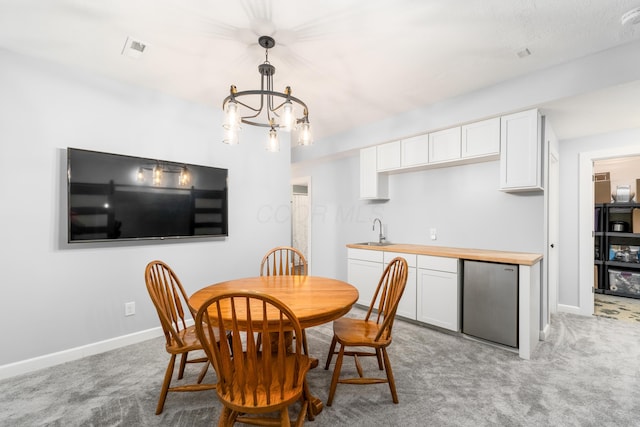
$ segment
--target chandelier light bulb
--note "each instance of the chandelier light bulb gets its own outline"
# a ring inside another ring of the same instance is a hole
[[[225,108],[225,115],[223,127],[226,129],[239,129],[240,125],[240,117],[238,109],[238,105],[236,101],[231,100],[227,104]]]
[[[240,131],[239,127],[237,128],[226,128],[225,126],[224,131],[223,142],[230,145],[235,145],[239,144],[239,131]]]
[[[288,132],[292,130],[295,120],[293,113],[293,106],[291,101],[286,101],[283,106],[282,121],[282,126],[283,130]]]
[[[144,172],[142,167],[141,166],[138,170],[137,175],[137,181],[141,183],[142,183],[145,181],[144,176]]]
[[[311,131],[310,122],[304,122],[300,124],[298,131],[298,144],[302,146],[307,146],[312,145],[313,140]]]
[[[269,135],[267,147],[267,151],[272,152],[279,152],[280,150],[279,142],[278,138],[277,131],[272,127],[269,132]]]

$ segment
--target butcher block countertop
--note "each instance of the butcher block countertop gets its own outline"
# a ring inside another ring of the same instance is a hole
[[[434,246],[410,244],[391,244],[377,245],[355,244],[347,244],[347,248],[353,248],[379,251],[396,252],[421,255],[428,255],[473,260],[505,263],[531,266],[542,260],[542,255],[536,253],[516,252],[476,249],[458,248]]]

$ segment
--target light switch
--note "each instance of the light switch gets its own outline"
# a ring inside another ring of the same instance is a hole
[[[437,240],[437,233],[435,228],[430,228],[430,236],[431,240]]]

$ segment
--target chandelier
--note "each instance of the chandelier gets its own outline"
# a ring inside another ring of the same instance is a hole
[[[223,126],[224,132],[223,142],[229,144],[238,144],[241,127],[241,123],[249,125],[270,128],[266,147],[268,151],[275,152],[279,151],[279,143],[277,129],[289,132],[295,129],[298,133],[297,145],[311,145],[312,138],[307,106],[303,101],[293,96],[291,88],[287,86],[284,93],[273,90],[273,77],[276,68],[268,62],[268,50],[275,46],[275,40],[268,36],[261,36],[258,40],[259,45],[265,48],[265,61],[257,67],[261,77],[261,88],[257,90],[237,91],[236,86],[231,85],[230,94],[223,100],[224,122]],[[302,116],[296,117],[295,109],[302,110]],[[247,104],[250,95],[255,106]],[[244,103],[240,98],[247,99]]]

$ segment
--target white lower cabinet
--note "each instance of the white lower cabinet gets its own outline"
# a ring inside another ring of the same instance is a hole
[[[407,260],[408,266],[408,272],[406,286],[398,306],[396,314],[405,318],[416,320],[416,303],[417,267],[416,269],[417,259],[416,255],[396,252],[384,252],[384,267],[396,257],[401,257]]]
[[[368,307],[371,303],[376,287],[384,270],[383,257],[383,251],[378,251],[348,248],[348,282],[357,288],[359,293],[359,297],[357,303]]]
[[[398,307],[397,315],[406,318],[454,331],[460,331],[460,285],[458,277],[459,266],[459,259],[424,255],[418,255],[395,252],[348,248],[348,282],[357,288],[359,292],[358,304],[369,307],[375,290],[386,265],[394,258],[398,256],[405,258],[409,267],[406,287]]]
[[[458,275],[459,260],[454,258],[437,257],[424,255],[418,255],[417,284],[417,307],[416,320],[453,331],[460,331],[460,285]]]

